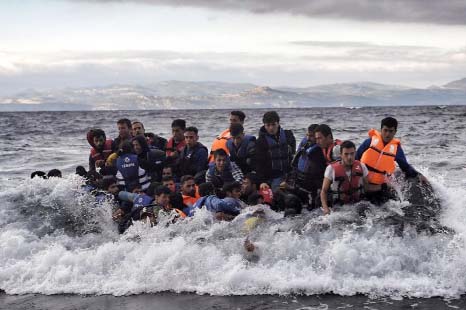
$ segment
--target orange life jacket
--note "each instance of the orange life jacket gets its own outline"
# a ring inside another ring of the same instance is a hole
[[[360,183],[361,177],[363,176],[363,172],[361,164],[359,161],[355,160],[351,168],[351,178],[348,177],[345,166],[339,161],[331,164],[335,172],[335,182],[338,182],[338,187],[337,191],[333,193],[336,202],[346,203],[357,202],[361,199],[361,195],[363,187]]]
[[[175,151],[179,152],[180,154],[186,144],[185,140],[179,142],[176,146],[175,148],[174,144],[174,140],[173,137],[169,139],[166,146],[166,156],[169,157],[173,156]]]
[[[230,131],[229,129],[225,129],[220,135],[216,137],[212,144],[209,158],[209,162],[213,162],[214,160],[213,152],[218,149],[224,149],[227,154],[229,155],[229,150],[227,146],[227,141],[231,138]]]
[[[333,150],[333,148],[337,145],[341,145],[342,141],[338,139],[335,139],[334,141],[328,148],[324,149],[322,147],[322,151],[327,162],[327,164],[329,164],[339,159],[337,158],[333,158],[332,154]]]
[[[385,145],[384,144],[381,134],[375,129],[371,129],[368,133],[371,138],[371,142],[370,146],[363,154],[360,161],[365,164],[369,170],[368,177],[368,182],[374,184],[381,184],[386,183],[386,177],[394,172],[396,167],[395,162],[395,158],[398,146],[400,145],[400,141],[397,139],[393,139]]]
[[[174,209],[178,214],[181,218],[186,218],[186,214],[182,211],[180,209],[174,208]]]
[[[194,203],[200,198],[198,197],[194,197],[186,195],[182,195],[183,199],[183,203],[188,206],[190,207],[194,205]]]

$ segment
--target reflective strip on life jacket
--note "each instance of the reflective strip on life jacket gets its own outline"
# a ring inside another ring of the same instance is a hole
[[[400,142],[398,139],[392,139],[388,144],[384,145],[383,139],[380,133],[376,129],[371,129],[368,133],[371,138],[371,142],[370,146],[363,154],[360,161],[365,164],[369,171],[368,178],[368,182],[374,184],[381,184],[386,183],[386,176],[392,174],[395,170],[396,167],[395,162],[396,153]]]

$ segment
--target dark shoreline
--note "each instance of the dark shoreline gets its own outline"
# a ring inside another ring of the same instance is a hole
[[[388,298],[372,299],[365,295],[343,296],[329,294],[321,295],[303,296],[293,295],[289,296],[269,295],[235,296],[221,296],[199,295],[191,293],[184,293],[180,294],[169,292],[123,296],[117,297],[111,295],[87,296],[70,294],[52,295],[31,294],[21,295],[10,295],[0,292],[0,309],[48,309],[52,310],[65,309],[159,309],[167,310],[188,309],[303,309],[315,310],[338,309],[377,309],[381,310],[392,309],[466,309],[466,294],[457,299],[447,300],[439,297],[427,298],[405,298],[401,300],[396,300]]]

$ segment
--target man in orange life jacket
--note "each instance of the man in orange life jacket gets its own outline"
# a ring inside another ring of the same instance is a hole
[[[224,130],[221,134],[216,137],[212,144],[209,158],[209,162],[213,162],[214,161],[213,152],[214,152],[218,149],[224,149],[229,155],[229,151],[227,146],[227,142],[231,137],[230,132],[230,128]],[[239,124],[243,125],[246,116],[244,112],[240,111],[232,111],[231,110],[229,119],[230,125],[235,124]]]
[[[397,129],[398,121],[392,117],[386,117],[381,122],[381,133],[372,128],[368,133],[370,138],[366,139],[359,147],[356,154],[356,158],[366,165],[369,171],[366,198],[373,203],[382,203],[388,200],[389,196],[388,187],[388,178],[395,170],[395,161],[407,177],[418,177],[421,182],[428,183],[427,179],[413,168],[407,161],[398,139],[394,139]]]
[[[341,160],[331,163],[326,168],[321,192],[321,196],[322,207],[324,214],[329,214],[330,210],[329,206],[337,204],[355,203],[361,199],[367,182],[368,169],[364,164],[356,160],[355,159],[356,148],[353,142],[349,141],[344,141],[340,146],[340,154]],[[329,201],[328,197],[329,190],[331,194],[331,201]]]
[[[328,165],[329,164],[340,159],[340,147],[341,141],[337,139],[334,140],[331,128],[325,124],[320,124],[314,129],[316,142],[321,148]]]

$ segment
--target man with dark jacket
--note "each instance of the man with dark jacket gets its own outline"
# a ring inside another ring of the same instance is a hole
[[[207,169],[208,155],[208,151],[206,147],[198,141],[199,138],[198,133],[198,129],[195,127],[189,127],[185,130],[184,134],[186,145],[181,152],[180,155],[177,166],[178,173],[175,174],[179,176],[190,175],[195,175],[198,173]]]
[[[277,189],[280,183],[284,181],[291,168],[290,164],[296,149],[296,141],[293,133],[289,130],[284,130],[280,125],[280,119],[276,111],[269,111],[264,114],[263,119],[264,126],[261,127],[259,131],[259,136],[256,143],[256,171],[261,180],[270,184],[272,189],[273,190]]]

